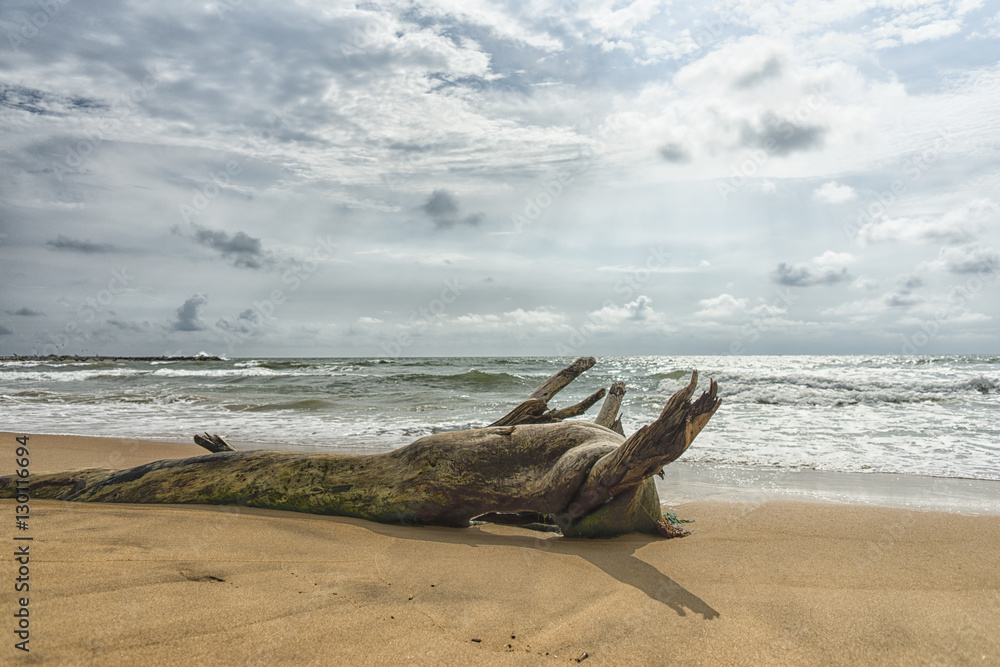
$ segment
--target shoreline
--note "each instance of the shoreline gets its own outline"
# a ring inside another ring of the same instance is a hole
[[[31,500],[31,650],[33,659],[63,664],[81,659],[104,664],[155,664],[183,659],[198,664],[418,664],[563,665],[585,657],[587,665],[926,664],[997,664],[1000,660],[1000,517],[794,500],[737,500],[718,494],[676,505],[680,517],[694,520],[688,537],[666,540],[635,534],[607,540],[570,539],[510,526],[484,525],[462,528],[392,526],[355,519],[226,506],[87,503]],[[77,467],[124,467],[158,459],[203,454],[201,447],[127,439],[28,435],[32,472]],[[7,539],[14,533],[15,500],[4,499],[0,508],[9,517]],[[17,603],[10,592],[0,600],[0,613],[14,613]],[[11,474],[15,466],[13,450],[0,461],[0,474]],[[13,445],[15,434],[1,433],[0,441]],[[17,655],[10,642],[0,653]]]

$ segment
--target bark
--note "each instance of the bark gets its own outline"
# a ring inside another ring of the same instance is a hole
[[[605,395],[603,389],[569,408],[548,410],[548,400],[594,363],[593,358],[581,358],[549,379],[524,402],[489,427],[429,435],[392,452],[372,455],[270,451],[236,451],[219,436],[195,436],[196,442],[214,453],[185,459],[159,461],[125,470],[90,469],[30,476],[33,497],[86,502],[223,504],[354,517],[387,523],[464,526],[477,517],[502,519],[549,517],[567,536],[610,536],[634,531],[664,534],[665,527],[652,475],[682,454],[719,407],[716,383],[696,401],[690,401],[698,380],[694,372],[690,384],[670,398],[659,418],[628,438],[600,424],[580,420],[560,421],[566,417],[579,415]],[[597,419],[615,424],[625,385],[615,382]],[[0,497],[13,497],[17,477],[0,478]]]

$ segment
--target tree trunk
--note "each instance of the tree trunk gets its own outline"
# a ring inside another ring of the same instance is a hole
[[[355,517],[386,523],[464,526],[477,517],[549,516],[566,536],[610,536],[630,532],[669,534],[651,476],[682,454],[718,408],[717,385],[711,381],[709,391],[692,403],[698,374],[668,401],[659,418],[627,438],[603,425],[582,421],[560,421],[582,413],[605,395],[603,389],[577,404],[560,410],[548,410],[548,400],[594,363],[594,358],[580,358],[542,385],[531,397],[488,428],[430,434],[392,452],[370,455],[268,451],[236,451],[219,436],[195,436],[195,441],[215,453],[186,459],[158,461],[126,470],[93,469],[32,475],[30,481],[32,497],[87,502],[223,504]],[[625,385],[615,382],[598,417],[603,424],[615,424]],[[16,476],[0,477],[0,497],[14,497]]]

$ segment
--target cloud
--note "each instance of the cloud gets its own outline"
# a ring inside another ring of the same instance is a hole
[[[676,163],[683,163],[688,162],[692,159],[689,153],[680,143],[671,142],[661,147],[659,151],[662,157],[669,162]]]
[[[562,327],[566,322],[566,316],[549,308],[543,307],[527,310],[521,308],[505,312],[501,315],[489,314],[466,314],[454,318],[454,323],[475,330],[508,330],[515,334],[528,330],[542,331],[547,332]]]
[[[260,239],[252,237],[241,231],[231,234],[224,231],[211,229],[197,225],[193,225],[195,229],[194,240],[204,246],[217,251],[225,258],[232,260],[234,266],[241,268],[260,269],[273,262],[272,258],[263,250]]]
[[[11,315],[31,317],[40,316],[44,315],[43,312],[34,310],[26,307],[23,307],[15,311],[9,310],[5,311]]]
[[[898,277],[896,288],[883,295],[882,299],[883,303],[891,308],[908,307],[924,302],[923,298],[914,294],[914,290],[918,289],[924,285],[924,281],[921,277],[913,275],[903,275]]]
[[[453,195],[444,189],[438,189],[433,191],[424,204],[419,207],[434,223],[436,228],[441,229],[451,228],[459,224],[471,226],[478,226],[484,217],[484,213],[475,213],[461,218],[457,201]]]
[[[879,285],[878,281],[868,276],[860,276],[849,286],[854,289],[858,289],[870,291],[878,289]]]
[[[565,322],[565,315],[554,311],[548,308],[541,308],[530,310],[526,310],[520,308],[503,314],[503,318],[507,324],[516,327],[527,327],[548,328],[557,326]]]
[[[907,307],[923,302],[922,298],[912,294],[911,290],[902,289],[889,292],[883,296],[883,300],[886,305],[892,307]]]
[[[10,329],[2,325],[0,325],[0,336],[7,335],[12,335],[13,331]]]
[[[217,321],[215,326],[221,329],[229,332],[248,333],[253,331],[263,323],[263,317],[255,309],[249,308],[239,313],[236,318],[228,317],[221,318]]]
[[[106,253],[117,252],[115,245],[107,244],[95,243],[88,240],[81,240],[71,239],[61,234],[54,240],[47,241],[46,244],[54,249],[87,254]]]
[[[702,307],[700,311],[694,312],[694,316],[698,318],[717,319],[723,319],[743,314],[747,310],[748,298],[737,298],[727,293],[723,293],[716,297],[699,300],[698,304]]]
[[[995,275],[1000,266],[1000,254],[994,248],[984,248],[978,243],[971,243],[960,246],[945,247],[941,249],[938,258],[927,264],[929,268],[946,271],[957,274],[966,274],[983,273]]]
[[[734,81],[733,86],[740,89],[746,89],[754,87],[763,82],[769,79],[778,77],[782,74],[783,65],[780,59],[773,54],[760,68],[743,74]]]
[[[188,332],[205,330],[207,327],[200,317],[200,310],[203,305],[207,303],[207,296],[200,294],[195,294],[190,298],[180,307],[176,310],[176,319],[170,326],[170,331],[181,331]]]
[[[68,97],[28,87],[0,82],[0,106],[37,115],[62,116],[75,112],[106,108],[106,105],[94,99],[81,96]]]
[[[994,219],[1000,207],[990,198],[981,198],[972,201],[965,205],[938,216],[934,216],[892,219],[884,217],[873,219],[865,223],[858,231],[857,239],[861,244],[900,241],[912,243],[959,243],[971,241],[981,233],[986,223]]]
[[[797,124],[778,116],[773,112],[767,111],[754,123],[744,121],[740,135],[742,144],[747,147],[762,148],[775,155],[782,156],[798,151],[803,151],[822,147],[827,128],[817,125]]]
[[[608,305],[590,314],[592,320],[605,324],[620,324],[626,322],[642,322],[652,319],[656,314],[652,307],[652,300],[644,295],[639,295],[635,300],[620,306]]]
[[[831,204],[839,204],[851,201],[857,198],[857,193],[851,186],[839,184],[835,181],[831,181],[821,185],[820,187],[813,191],[813,197],[818,201]]]
[[[853,279],[847,271],[847,265],[856,259],[848,253],[836,253],[832,251],[828,251],[822,255],[813,259],[809,265],[792,265],[782,262],[772,274],[772,279],[782,285],[804,287],[818,285],[829,285]]]
[[[151,325],[147,322],[133,322],[115,318],[106,320],[107,324],[108,324],[124,331],[129,331],[137,333],[150,331]]]

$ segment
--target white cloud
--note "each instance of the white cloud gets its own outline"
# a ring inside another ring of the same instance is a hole
[[[813,191],[813,195],[816,200],[826,203],[833,204],[840,204],[857,199],[857,193],[851,186],[837,183],[836,181],[831,181],[821,185],[820,187]]]
[[[567,321],[566,315],[548,308],[541,308],[526,310],[521,307],[511,311],[504,312],[500,315],[492,314],[467,314],[455,317],[450,322],[462,328],[477,330],[505,331],[513,334],[527,330],[536,331],[547,331],[558,330],[565,326]]]
[[[846,266],[855,261],[855,257],[849,253],[839,253],[832,251],[826,251],[825,253],[812,259],[809,264],[800,264],[792,265],[784,262],[780,263],[772,276],[775,282],[785,285],[803,287],[817,285],[829,285],[849,280],[851,278]]]
[[[651,299],[641,294],[633,301],[620,306],[614,305],[608,305],[590,314],[591,318],[598,322],[608,324],[617,324],[627,321],[644,321],[654,316]]]
[[[995,220],[1000,207],[990,198],[981,198],[940,215],[923,217],[895,218],[880,217],[867,222],[858,230],[857,239],[861,244],[900,241],[912,243],[936,242],[941,243],[956,243],[972,241],[981,233],[987,223]]]
[[[1000,266],[1000,254],[994,248],[984,248],[978,243],[971,243],[959,246],[951,246],[942,248],[937,259],[926,264],[927,268],[959,274],[980,274],[994,278]]]
[[[733,317],[745,313],[748,303],[748,298],[737,298],[730,294],[723,293],[716,297],[699,300],[698,304],[703,308],[694,313],[694,317],[706,319],[723,319]]]

